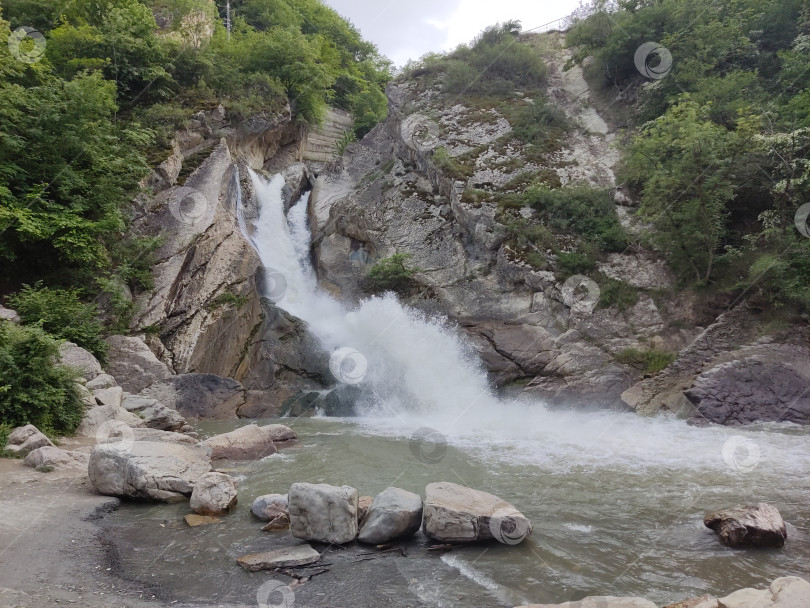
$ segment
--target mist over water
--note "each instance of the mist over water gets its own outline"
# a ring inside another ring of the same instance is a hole
[[[724,471],[746,461],[746,451],[753,444],[757,465],[785,473],[806,471],[810,462],[804,433],[785,425],[760,425],[743,430],[724,427],[694,428],[672,417],[642,418],[630,412],[551,410],[539,401],[504,400],[496,397],[488,384],[483,366],[458,329],[443,318],[431,317],[401,304],[392,293],[367,299],[350,309],[319,289],[310,260],[311,234],[308,223],[308,195],[303,196],[285,216],[282,197],[283,179],[279,174],[269,180],[250,172],[261,212],[250,237],[266,269],[271,300],[288,312],[304,321],[329,352],[342,348],[358,351],[367,367],[359,385],[366,396],[359,401],[357,425],[368,432],[395,437],[409,437],[424,426],[437,431],[449,443],[501,461],[557,467],[620,467],[638,471],[656,467]],[[284,292],[277,289],[279,272],[283,276]]]

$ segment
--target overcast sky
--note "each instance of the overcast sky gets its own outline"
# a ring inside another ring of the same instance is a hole
[[[569,15],[579,4],[579,0],[340,0],[324,0],[331,6],[354,23],[360,30],[365,38],[377,44],[381,52],[401,67],[409,58],[417,59],[427,52],[449,50],[461,43],[468,42],[487,25],[514,19],[522,21],[524,31]]]

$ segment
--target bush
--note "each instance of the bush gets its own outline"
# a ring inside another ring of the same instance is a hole
[[[596,261],[595,257],[591,251],[573,251],[559,254],[557,258],[557,266],[559,277],[566,277],[574,275],[587,275],[596,269]]]
[[[536,98],[533,103],[527,103],[508,113],[510,122],[513,127],[512,135],[533,147],[534,156],[538,156],[545,152],[557,150],[564,134],[573,128],[563,110],[556,106],[548,103],[543,98]]]
[[[25,285],[21,291],[9,297],[9,303],[19,314],[23,323],[27,325],[36,325],[55,337],[73,342],[91,352],[102,362],[106,361],[107,344],[102,340],[103,326],[96,318],[97,309],[94,305],[81,302],[78,289],[52,289],[37,283],[33,286]]]
[[[606,190],[585,186],[575,186],[554,190],[542,187],[535,186],[527,189],[524,202],[537,210],[553,230],[567,232],[593,242],[605,251],[620,251],[624,249],[627,241],[625,232],[619,221],[614,203]]]
[[[42,431],[49,434],[61,433],[65,434],[72,433],[81,421],[84,407],[75,386],[76,372],[57,364],[59,343],[39,327],[18,326],[9,322],[0,322],[0,413],[0,439],[4,445],[7,435],[7,427],[15,427],[27,424],[33,424]]]
[[[672,353],[655,349],[643,351],[634,348],[630,348],[622,351],[616,356],[616,360],[621,363],[629,365],[642,371],[646,374],[655,374],[662,370],[676,359],[676,355]]]
[[[410,290],[413,286],[413,275],[420,269],[408,266],[409,254],[395,254],[390,257],[380,260],[371,269],[363,282],[363,286],[368,292],[379,293],[386,291],[392,291],[402,294]]]
[[[597,281],[601,293],[598,308],[616,308],[621,311],[624,311],[636,304],[639,296],[636,288],[624,282],[610,278],[601,273]]]

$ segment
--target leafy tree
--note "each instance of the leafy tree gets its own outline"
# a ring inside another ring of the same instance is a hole
[[[392,291],[402,294],[407,293],[413,286],[413,277],[420,270],[409,265],[410,254],[401,254],[397,253],[376,263],[370,270],[364,281],[364,288],[373,293],[380,293],[386,291]]]
[[[0,321],[0,427],[14,427],[32,423],[45,433],[72,433],[81,421],[83,413],[83,404],[75,387],[76,373],[56,363],[58,357],[59,343],[38,327],[22,327],[6,321]]]

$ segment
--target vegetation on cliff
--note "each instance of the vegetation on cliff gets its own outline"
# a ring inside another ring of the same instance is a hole
[[[653,225],[648,242],[664,254],[684,286],[694,285],[746,296],[759,295],[761,303],[807,310],[810,305],[810,291],[806,279],[810,270],[810,241],[796,228],[796,213],[810,198],[810,167],[806,160],[810,150],[810,8],[800,0],[727,0],[710,4],[704,0],[622,1],[614,4],[598,0],[581,14],[566,36],[578,62],[593,56],[585,71],[591,83],[610,96],[620,90],[625,98],[638,99],[625,116],[630,136],[619,178],[641,195],[641,216]],[[645,80],[638,66],[637,49],[647,41],[655,41],[671,54],[671,67],[666,52],[642,58],[654,69],[661,64],[660,77]]]

